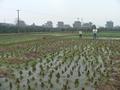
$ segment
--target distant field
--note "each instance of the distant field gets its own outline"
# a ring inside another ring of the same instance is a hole
[[[100,37],[120,37],[120,32],[99,32],[98,35]],[[92,36],[92,33],[85,33],[86,36]]]
[[[16,34],[12,33],[14,34],[0,34],[0,44],[5,44],[16,43],[26,41],[35,40],[39,39],[43,37],[56,36],[65,36],[70,35],[74,35],[76,34],[65,33],[67,34],[61,33],[28,33],[20,34]]]
[[[78,33],[76,32],[71,33],[73,32],[63,32],[57,33],[59,32],[54,32],[46,33],[48,32],[42,33],[38,33],[40,32],[36,33],[31,33],[17,34],[0,34],[0,44],[7,44],[20,42],[34,40],[42,38],[44,35],[44,37],[55,36],[67,38],[74,38],[72,39],[77,38],[78,38]],[[110,38],[108,37],[113,38],[119,38],[120,36],[120,32],[100,32],[99,34],[98,32],[98,37],[100,38],[107,37]],[[88,32],[83,32],[83,37],[88,38],[92,38],[92,33]]]

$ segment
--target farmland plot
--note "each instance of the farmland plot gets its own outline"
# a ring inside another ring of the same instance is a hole
[[[116,56],[120,56],[120,46],[117,45],[120,44],[120,40],[101,40],[97,41],[91,40],[72,40],[52,39],[43,40],[38,40],[29,42],[25,42],[21,44],[20,43],[18,44],[12,45],[8,47],[2,47],[4,52],[1,52],[1,61],[5,64],[1,65],[1,68],[7,68],[9,72],[4,74],[3,72],[3,77],[0,78],[0,90],[93,90],[100,89],[99,85],[103,84],[104,85],[111,81],[111,77],[113,81],[113,79],[112,75],[114,71],[118,74],[120,69],[118,68],[119,64],[119,60],[114,61]]]

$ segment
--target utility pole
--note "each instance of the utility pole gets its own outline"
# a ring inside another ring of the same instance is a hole
[[[83,23],[83,18],[81,18],[81,27],[83,27],[84,21]]]
[[[18,29],[18,34],[19,32],[19,14],[20,10],[16,10],[17,12],[18,17],[17,21]]]

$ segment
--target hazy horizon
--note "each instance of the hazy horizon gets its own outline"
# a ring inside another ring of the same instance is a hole
[[[33,22],[37,24],[37,25],[41,25],[45,23],[47,21],[51,21],[54,23],[54,27],[56,25],[58,21],[64,21],[65,24],[70,24],[71,26],[76,19],[77,21],[77,18],[83,19],[83,22],[92,22],[98,26],[104,26],[106,22],[107,21],[112,20],[115,24],[116,25],[120,25],[120,10],[119,12],[120,6],[120,1],[118,0],[11,0],[13,1],[7,0],[0,0],[0,22],[13,23],[14,23],[16,18],[17,18],[17,14],[16,10],[18,9],[22,10],[20,12],[20,19],[24,20],[29,25],[33,23]]]

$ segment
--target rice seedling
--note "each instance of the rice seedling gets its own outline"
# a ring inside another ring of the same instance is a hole
[[[4,48],[2,52],[0,52],[0,60],[2,60],[4,64],[10,64],[3,67],[8,67],[9,67],[9,69],[10,73],[6,71],[0,70],[0,77],[4,76],[5,80],[1,80],[4,78],[0,78],[0,89],[6,88],[4,89],[7,90],[26,90],[35,90],[33,89],[39,90],[39,88],[43,90],[49,90],[50,88],[53,90],[90,90],[88,89],[95,90],[103,81],[104,83],[110,79],[111,75],[115,69],[111,67],[117,67],[120,65],[116,65],[115,61],[113,61],[113,60],[116,55],[120,55],[120,46],[116,47],[120,42],[119,40],[114,40],[111,42],[106,41],[108,40],[101,40],[97,41],[89,40],[79,40],[81,41],[75,40],[60,40],[54,39],[48,40],[46,39],[45,41],[41,40],[41,43],[39,40],[34,41],[30,41],[13,45],[5,47]],[[115,47],[114,45],[115,42]],[[0,66],[1,67],[4,65]]]

